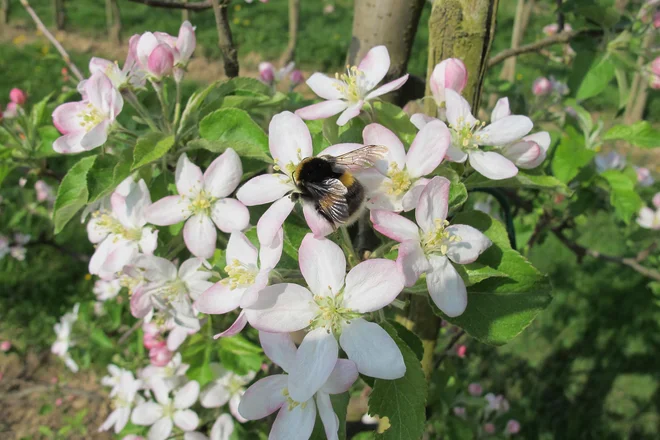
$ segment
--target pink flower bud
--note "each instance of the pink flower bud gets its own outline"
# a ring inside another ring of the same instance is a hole
[[[167,365],[170,361],[172,357],[173,353],[168,350],[165,346],[161,346],[157,347],[151,348],[149,353],[150,361],[153,366],[159,367],[163,367]]]
[[[543,96],[547,95],[551,92],[553,87],[551,81],[544,77],[540,77],[535,80],[533,84],[532,91],[535,96]]]
[[[159,326],[152,322],[148,322],[150,323],[144,323],[142,327],[143,332],[146,334],[154,335],[158,335],[160,332]]]
[[[453,410],[454,415],[455,415],[458,417],[464,417],[466,413],[466,409],[463,407],[454,407]]]
[[[11,342],[9,341],[2,341],[4,342],[0,343],[0,351],[6,352],[10,350],[12,346]]]
[[[435,66],[430,79],[430,87],[437,104],[440,105],[445,101],[444,92],[446,88],[452,89],[460,94],[466,85],[468,78],[468,72],[462,60],[455,58],[450,58],[444,60]]]
[[[496,430],[495,425],[492,423],[487,423],[483,425],[483,429],[485,433],[490,434],[494,434]]]
[[[660,11],[656,11],[653,17],[653,25],[655,29],[656,29],[660,28]]]
[[[170,74],[172,71],[174,64],[174,55],[172,49],[166,43],[159,43],[154,49],[149,56],[147,65],[149,73],[150,73],[155,77],[159,79]]]
[[[478,383],[470,383],[468,387],[468,391],[470,395],[477,397],[477,396],[481,396],[483,392],[483,390],[482,386]]]
[[[49,200],[52,196],[52,188],[46,183],[42,180],[38,180],[35,184],[35,188],[37,199],[40,203],[41,202]]]
[[[27,183],[27,179],[23,177],[20,177],[18,181],[20,187],[25,187],[26,183]]]
[[[16,117],[18,112],[17,109],[17,104],[13,102],[11,102],[6,105],[6,108],[3,116],[8,119],[11,119]]]
[[[521,426],[519,422],[516,420],[512,419],[507,422],[505,430],[506,432],[507,433],[512,435],[520,432]]]
[[[653,205],[657,208],[660,208],[660,192],[655,194],[652,200]]]
[[[655,181],[651,174],[650,169],[643,167],[635,167],[635,172],[636,170],[638,184],[643,187],[647,187],[652,185]]]
[[[58,383],[58,378],[54,376],[50,379],[50,383],[54,385]]]
[[[27,98],[27,96],[25,92],[20,89],[16,88],[12,88],[9,94],[10,101],[18,105],[22,105],[26,102]]]
[[[290,78],[291,86],[294,87],[302,83],[305,79],[302,72],[300,70],[296,69],[297,70],[292,71],[290,75]]]
[[[161,348],[166,345],[165,341],[160,338],[160,335],[156,334],[144,334],[143,339],[143,343],[144,347],[150,350],[156,348]]]
[[[266,62],[261,62],[258,67],[260,80],[265,83],[269,85],[273,83],[275,76],[275,71],[274,67],[272,63]]]
[[[177,64],[185,66],[191,57],[196,47],[196,41],[195,30],[189,21],[185,21],[181,25],[176,43],[176,48],[179,53]]]
[[[658,75],[650,75],[650,77],[649,86],[653,89],[660,89],[660,76]],[[8,103],[7,110],[9,110],[9,104]]]
[[[55,401],[55,405],[59,407],[60,406],[62,405],[63,401],[63,399],[61,398],[57,398]]]
[[[465,358],[467,352],[467,348],[466,345],[459,345],[456,350],[456,353],[459,358]]]

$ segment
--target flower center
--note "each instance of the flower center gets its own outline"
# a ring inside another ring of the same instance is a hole
[[[176,410],[173,403],[172,402],[168,402],[167,404],[162,406],[162,418],[171,418],[173,417]]]
[[[212,205],[215,201],[215,198],[206,193],[206,191],[200,190],[195,199],[193,199],[190,205],[193,215],[198,214],[210,215],[210,209]]]
[[[388,177],[390,177],[390,181],[383,184],[386,192],[391,195],[399,196],[405,193],[409,190],[413,183],[406,169],[399,169],[398,164],[392,163],[389,168],[388,173]]]
[[[295,171],[298,166],[291,161],[289,163],[285,164],[283,169],[280,165],[276,164],[273,167],[274,171],[283,172],[287,175],[280,176],[283,183],[289,183],[292,179],[291,177]],[[303,160],[302,151],[299,147],[296,152],[297,159],[299,164]]]
[[[88,131],[103,121],[105,118],[102,112],[96,107],[92,104],[88,103],[83,111],[78,114],[78,116],[80,119],[80,125],[84,130]]]
[[[362,316],[359,312],[343,307],[343,291],[336,295],[320,296],[315,296],[314,300],[319,308],[319,312],[315,319],[310,322],[310,327],[313,329],[322,327],[336,335],[341,334],[343,323]]]
[[[286,401],[288,411],[292,411],[294,409],[298,406],[299,406],[303,409],[307,406],[307,402],[303,402],[301,403],[294,400],[289,396],[289,392],[287,387],[282,390],[282,395],[286,396],[287,398],[287,403]]]
[[[91,215],[97,219],[96,228],[108,231],[109,233],[117,236],[115,240],[120,237],[130,241],[139,241],[142,237],[142,230],[139,228],[131,229],[133,228],[127,228],[120,223],[116,218],[108,214],[101,213],[101,211],[97,211]]]
[[[233,395],[239,393],[243,388],[243,384],[238,378],[234,377],[232,377],[229,381],[227,385],[227,390]]]
[[[360,70],[355,66],[346,65],[346,73],[339,75],[341,74],[335,73],[335,78],[342,83],[334,85],[340,91],[349,102],[356,102],[363,98],[364,82],[366,79],[364,72]]]
[[[454,242],[460,242],[461,238],[457,235],[453,234],[445,229],[450,223],[446,220],[441,220],[437,219],[435,222],[435,228],[431,231],[422,237],[422,247],[427,254],[432,253],[438,253],[445,255],[448,250],[448,244]]]
[[[232,289],[235,289],[239,287],[245,287],[253,284],[255,280],[257,273],[256,269],[242,263],[238,259],[234,259],[231,263],[224,268],[228,275],[228,277],[222,281]]]
[[[452,136],[452,144],[456,147],[463,150],[471,150],[478,149],[481,142],[487,137],[482,134],[476,134],[474,133],[486,125],[485,123],[477,120],[472,124],[468,123],[462,116],[458,118],[456,125],[449,125]]]

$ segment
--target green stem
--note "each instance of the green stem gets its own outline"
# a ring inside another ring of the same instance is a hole
[[[139,101],[137,97],[133,92],[134,91],[129,90],[124,95],[126,99],[136,111],[143,121],[149,126],[152,131],[157,132],[162,130],[158,129],[153,119],[150,115],[148,111]]]
[[[360,259],[357,254],[355,250],[348,231],[347,227],[340,227],[339,230],[340,230],[342,242],[346,251],[348,252],[348,258],[349,264],[352,268],[359,263]]]
[[[383,255],[390,251],[392,247],[396,242],[389,240],[389,241],[376,248],[369,256],[369,259],[375,258],[379,258]]]
[[[178,126],[181,114],[181,91],[180,82],[176,80],[176,97],[175,112],[173,125],[173,129],[175,133],[178,131]]]
[[[159,83],[155,81],[151,81],[152,86],[156,92],[159,102],[161,106],[163,118],[163,124],[167,131],[171,133],[172,129],[169,119],[169,114],[167,102],[164,93],[164,89],[163,84]]]

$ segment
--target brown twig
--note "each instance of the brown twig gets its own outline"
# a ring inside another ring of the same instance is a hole
[[[218,44],[223,56],[225,75],[230,78],[237,77],[239,73],[239,65],[237,51],[234,45],[228,19],[227,7],[229,2],[228,0],[211,0],[214,12],[216,25],[218,36]]]
[[[140,3],[149,6],[171,9],[175,9],[194,10],[198,11],[210,9],[213,7],[212,2],[208,1],[188,3],[174,1],[162,0],[128,0],[135,3]]]
[[[82,81],[84,78],[80,71],[72,61],[69,55],[63,47],[46,27],[36,13],[29,4],[27,0],[21,0],[22,5],[33,19],[37,27],[59,52],[64,61],[68,66],[70,70],[79,81]]]
[[[143,323],[142,319],[138,319],[135,323],[131,328],[122,335],[118,341],[118,345],[120,345],[124,343],[142,324]]]
[[[466,334],[465,330],[461,330],[453,336],[446,346],[442,354],[438,358],[435,364],[434,370],[437,370],[440,366],[443,360],[448,356],[449,352],[460,339]]]
[[[491,58],[488,62],[488,67],[492,67],[511,57],[531,52],[535,52],[541,49],[552,45],[569,43],[569,41],[582,33],[581,31],[564,31],[532,43],[515,48],[504,50]]]

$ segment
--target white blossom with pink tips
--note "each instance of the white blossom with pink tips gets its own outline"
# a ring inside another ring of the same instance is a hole
[[[445,103],[445,89],[451,89],[461,94],[467,83],[468,77],[467,69],[462,60],[455,58],[448,58],[439,63],[435,66],[430,78],[430,87],[432,94],[437,106],[440,107]]]
[[[218,363],[211,363],[210,367],[215,377],[214,381],[209,384],[202,392],[200,396],[200,402],[203,408],[218,408],[228,403],[231,414],[241,423],[248,421],[242,417],[238,411],[238,407],[241,399],[245,391],[244,387],[254,379],[256,372],[250,372],[245,375],[239,375],[225,369]]]
[[[318,72],[313,74],[305,83],[320,97],[326,100],[297,110],[296,114],[307,120],[323,119],[341,113],[337,121],[338,126],[342,126],[359,114],[365,104],[369,101],[400,88],[407,81],[409,74],[376,88],[386,75],[390,66],[390,57],[386,46],[376,46],[369,50],[357,67],[347,67],[346,73],[332,78]]]
[[[100,432],[108,431],[112,428],[116,434],[122,431],[128,422],[131,414],[131,409],[135,403],[140,403],[140,397],[137,393],[142,385],[141,381],[136,379],[130,371],[122,370],[118,374],[116,380],[117,382],[110,395],[112,399],[112,404],[113,410],[98,430]]]
[[[358,370],[351,360],[335,359],[330,372],[313,392],[305,400],[295,400],[291,393],[291,375],[297,367],[299,353],[302,347],[297,349],[288,334],[277,334],[260,332],[260,341],[266,355],[287,374],[280,374],[269,376],[258,381],[247,390],[241,400],[238,411],[246,420],[256,420],[264,418],[277,411],[278,413],[269,435],[269,440],[306,440],[310,438],[314,427],[317,411],[321,419],[327,439],[338,440],[339,420],[332,406],[330,395],[347,392],[358,377]]]
[[[385,145],[388,149],[388,156],[383,160],[377,161],[374,167],[357,173],[358,178],[367,191],[367,202],[366,206],[370,209],[383,209],[393,211],[409,211],[415,208],[418,199],[428,180],[425,176],[431,174],[441,163],[452,140],[449,131],[443,122],[437,119],[428,123],[418,132],[407,154],[403,144],[395,134],[384,126],[374,123],[367,126],[363,131],[364,145]],[[335,146],[327,149],[328,154],[333,154]]]
[[[363,315],[383,308],[391,303],[404,288],[404,279],[393,260],[373,259],[362,262],[346,273],[346,259],[340,247],[332,241],[307,234],[299,249],[300,270],[310,289],[294,284],[277,284],[261,289],[257,301],[244,310],[251,325],[261,331],[277,333],[309,329],[296,354],[296,361],[290,369],[288,390],[292,399],[298,402],[307,401],[321,388],[332,372],[337,360],[340,345],[362,374],[380,379],[396,379],[405,375],[405,366],[400,350],[388,333],[375,323],[366,321]]]
[[[258,292],[268,284],[270,272],[274,269],[281,257],[283,246],[283,230],[280,229],[271,243],[261,244],[259,251],[242,232],[235,232],[231,234],[226,250],[226,264],[225,271],[229,276],[215,284],[201,295],[194,304],[195,308],[205,314],[225,314],[237,309],[249,306],[256,300]],[[240,332],[248,322],[245,313],[241,311],[236,321],[225,331],[215,336],[220,337],[232,336]]]
[[[499,149],[521,139],[530,132],[533,127],[533,123],[528,117],[519,115],[510,115],[502,117],[488,125],[479,121],[472,115],[469,103],[465,99],[452,89],[445,89],[446,103],[446,115],[452,139],[452,143],[447,151],[447,158],[452,161],[462,163],[469,159],[469,163],[478,172],[491,180],[500,180],[513,177],[518,173],[518,169],[514,163],[502,155]],[[420,128],[433,119],[421,114],[411,116],[411,122]],[[504,107],[500,106],[493,111],[498,117]],[[480,146],[496,147],[491,151],[483,151]]]
[[[660,193],[656,193],[651,201],[656,209],[655,211],[647,206],[641,208],[638,215],[637,222],[641,227],[647,229],[660,230]]]
[[[146,225],[145,213],[151,203],[150,193],[143,179],[137,183],[131,182],[126,196],[114,191],[110,199],[112,210],[108,212],[96,211],[87,225],[88,239],[97,246],[89,264],[89,272],[99,276],[103,279],[110,280],[136,257],[140,252],[146,255],[152,255],[157,246],[158,231]]]
[[[91,150],[103,145],[107,140],[109,132],[116,118],[123,108],[123,98],[107,76],[100,72],[96,72],[85,82],[84,87],[83,101],[64,103],[55,109],[52,116],[53,123],[63,136],[59,137],[53,144],[54,151],[63,154],[73,154]]]
[[[404,275],[406,287],[414,285],[420,276],[426,272],[426,284],[432,300],[446,315],[453,317],[461,315],[467,307],[467,291],[463,280],[452,264],[468,264],[474,262],[492,243],[485,235],[473,227],[465,225],[449,225],[447,219],[450,181],[445,178],[438,176],[432,179],[421,194],[415,213],[417,224],[393,212],[378,210],[371,210],[371,218],[375,229],[384,235],[400,243],[397,264]]]
[[[172,399],[170,395],[170,390],[161,379],[154,379],[151,386],[151,390],[156,400],[142,403],[135,408],[131,416],[132,423],[142,426],[151,426],[148,435],[148,440],[164,440],[168,439],[175,425],[184,432],[194,431],[199,423],[199,416],[190,408],[197,401],[200,387],[198,382],[191,381],[175,391]]]
[[[226,233],[245,229],[249,223],[249,212],[243,204],[229,196],[237,188],[242,176],[242,166],[239,156],[233,149],[229,148],[220,156],[214,160],[203,174],[200,168],[191,162],[185,153],[179,157],[175,174],[175,182],[179,195],[168,196],[152,204],[146,212],[148,222],[162,227],[186,221],[183,231],[185,244],[191,253],[200,258],[207,259],[212,257],[216,248],[217,228]]]
[[[187,381],[185,374],[190,366],[182,362],[182,355],[179,353],[175,353],[169,363],[163,367],[149,365],[139,371],[138,375],[142,382],[144,388],[148,389],[152,388],[152,382],[157,379],[163,381],[166,386],[171,390],[179,387]]]
[[[196,39],[193,27],[189,21],[184,21],[181,26],[179,31],[178,38],[163,32],[146,32],[140,36],[136,46],[136,57],[141,68],[148,73],[151,78],[158,81],[169,74],[174,70],[176,80],[179,82],[183,74],[183,69],[188,63],[196,46]]]

